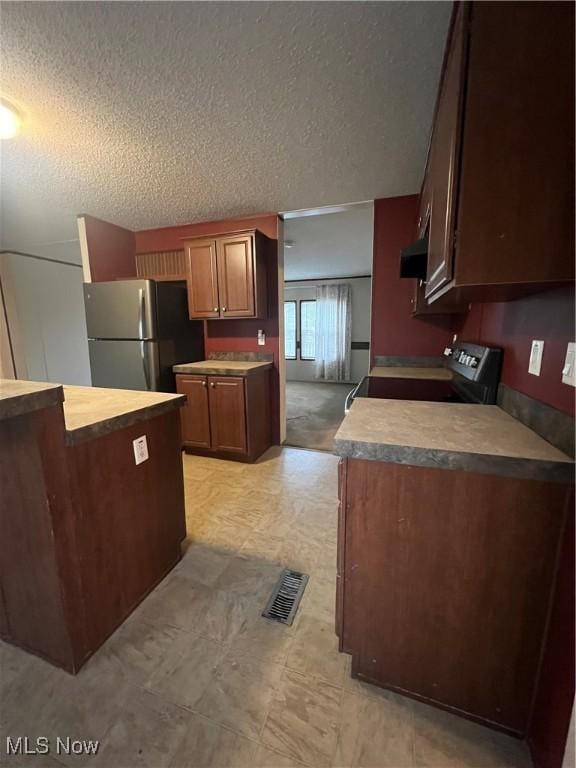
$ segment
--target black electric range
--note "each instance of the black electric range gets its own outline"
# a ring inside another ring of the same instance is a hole
[[[366,376],[348,395],[345,407],[346,414],[356,397],[462,403],[496,404],[502,357],[502,349],[462,341],[456,347],[444,349],[445,367],[452,371],[452,379],[432,379]]]

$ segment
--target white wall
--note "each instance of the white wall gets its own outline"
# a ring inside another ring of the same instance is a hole
[[[336,212],[323,213],[299,212],[284,221],[284,242],[291,241],[291,247],[285,249],[285,300],[316,298],[316,284],[347,282],[352,286],[352,342],[370,342],[371,282],[373,250],[373,202],[352,205]],[[286,376],[288,380],[314,380],[314,361],[286,360]],[[357,381],[367,374],[369,366],[369,350],[351,350],[351,381]]]
[[[0,255],[0,274],[6,307],[10,336],[14,346],[17,378],[68,384],[91,384],[82,284],[82,269],[79,265],[18,254],[9,253]]]
[[[352,206],[347,210],[334,213],[286,219],[284,223],[284,240],[294,244],[285,250],[285,281],[371,275],[373,256],[373,203],[363,203]]]
[[[285,300],[316,299],[316,284],[339,283],[345,282],[351,285],[352,317],[352,342],[370,342],[371,277],[359,278],[325,280],[310,282],[285,283]],[[286,374],[287,380],[310,381],[315,379],[314,373],[315,363],[311,361],[304,361],[299,360],[286,360]],[[351,381],[356,382],[368,373],[369,365],[369,350],[353,350],[351,354]]]

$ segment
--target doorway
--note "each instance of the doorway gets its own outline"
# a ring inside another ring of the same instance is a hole
[[[368,373],[370,356],[370,318],[373,226],[373,203],[360,203],[345,206],[284,214],[284,336],[286,416],[286,444],[315,450],[332,451],[334,437],[344,417],[345,400],[351,389]]]

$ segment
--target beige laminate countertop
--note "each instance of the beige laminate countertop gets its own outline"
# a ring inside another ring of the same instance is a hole
[[[185,396],[176,394],[130,390],[64,385],[64,416],[68,443],[74,443],[99,436],[180,407],[185,401]]]
[[[417,379],[440,380],[451,380],[453,376],[452,372],[448,369],[441,367],[420,367],[398,366],[376,366],[371,368],[369,376],[373,377],[382,378],[400,378]]]
[[[421,466],[456,469],[508,476],[525,477],[568,483],[573,477],[574,465],[570,458],[497,406],[485,405],[361,398],[357,398],[335,437],[335,452],[341,456]]]
[[[63,399],[62,385],[43,382],[7,379],[0,379],[0,421],[61,403]]]
[[[186,374],[209,375],[228,375],[245,376],[272,367],[272,362],[266,362],[243,361],[223,360],[206,360],[202,361],[176,365],[172,367],[175,373]]]

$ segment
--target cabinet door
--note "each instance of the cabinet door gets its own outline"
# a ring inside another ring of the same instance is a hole
[[[182,439],[185,444],[205,448],[210,448],[210,428],[207,377],[195,375],[176,375],[177,392],[187,396],[186,404],[181,409]]]
[[[461,134],[465,58],[468,23],[468,4],[457,3],[455,10],[455,16],[447,51],[443,77],[437,105],[425,187],[430,198],[428,261],[426,294],[427,298],[451,280],[453,271],[454,231]]]
[[[458,300],[458,297],[453,297],[450,292],[440,296],[437,300],[430,303],[426,300],[425,293],[426,285],[424,281],[420,280],[415,280],[414,295],[411,301],[413,316],[430,315],[454,314],[467,312],[469,308],[467,303]]]
[[[419,200],[419,207],[417,227],[417,238],[421,239],[425,237],[429,222],[431,210],[431,200],[428,170],[427,169]]]
[[[246,417],[244,379],[240,377],[214,377],[210,376],[209,381],[210,418],[212,441],[212,448],[216,450],[229,451],[240,453],[247,453]]]
[[[218,259],[218,282],[222,317],[255,317],[254,245],[254,241],[252,235],[239,235],[219,239],[217,243]]]
[[[494,300],[499,301],[497,287],[502,284],[543,283],[574,281],[574,3],[505,3],[473,3],[465,113],[455,263],[456,284],[492,286]]]
[[[186,251],[188,270],[188,292],[189,314],[191,318],[210,318],[219,317],[220,309],[218,294],[216,246],[215,241],[209,240],[202,241],[191,241],[186,244]]]

